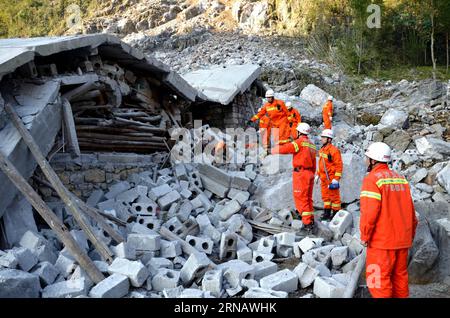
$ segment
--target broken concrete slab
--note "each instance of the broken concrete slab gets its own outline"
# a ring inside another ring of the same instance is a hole
[[[0,298],[39,298],[39,293],[41,288],[39,280],[39,276],[27,273],[23,271],[12,269],[0,269]]]
[[[143,285],[149,275],[148,269],[139,261],[131,261],[124,259],[116,258],[110,266],[109,265],[108,272],[111,274],[117,273],[128,277],[132,286],[139,287]]]
[[[314,288],[313,290],[314,294],[320,298],[342,298],[343,295],[345,290],[345,286],[333,279],[328,277],[317,277],[314,282]]]
[[[223,105],[227,105],[240,93],[245,92],[256,79],[257,79],[261,72],[260,66],[251,64],[246,64],[242,65],[230,65],[214,67],[207,69],[193,71],[183,75],[183,78],[191,85],[200,91],[202,94],[200,98],[206,101],[217,102]]]
[[[73,279],[75,280],[70,280],[54,283],[56,284],[49,285],[44,288],[42,292],[42,298],[74,298],[78,296],[86,296],[88,291],[89,286],[85,280],[86,279]]]
[[[120,298],[128,294],[129,288],[129,281],[127,276],[119,274],[113,274],[100,282],[89,291],[89,296],[93,298]]]
[[[243,298],[286,298],[288,297],[288,293],[283,291],[276,291],[268,289],[257,287],[253,287],[244,293]]]
[[[38,232],[36,224],[34,218],[31,204],[22,196],[18,196],[8,208],[5,212],[3,217],[3,221],[7,243],[11,246],[13,246],[20,242],[20,240],[24,234],[28,231],[30,231],[34,233]]]
[[[32,274],[39,276],[42,286],[44,286],[52,284],[55,280],[59,274],[59,270],[54,266],[48,262],[42,262],[37,265],[33,271]]]
[[[262,278],[261,277],[260,283],[260,287],[277,291],[293,292],[297,290],[299,280],[298,276],[288,269],[285,269],[280,271]]]
[[[305,288],[311,286],[315,279],[319,274],[319,271],[310,266],[305,263],[299,263],[294,269],[293,271],[297,276],[299,280],[301,288]]]

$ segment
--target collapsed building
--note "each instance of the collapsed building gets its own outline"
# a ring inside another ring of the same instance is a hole
[[[336,129],[338,145],[343,151],[344,173],[341,181],[343,209],[329,222],[319,223],[315,233],[306,237],[300,220],[293,218],[291,156],[258,156],[260,150],[246,147],[245,142],[223,133],[216,133],[211,127],[242,127],[261,102],[259,96],[264,87],[258,82],[259,67],[254,65],[216,67],[179,75],[163,64],[108,35],[85,36],[0,41],[1,54],[0,151],[34,187],[55,217],[55,222],[66,228],[86,260],[73,253],[74,247],[62,241],[58,231],[47,225],[40,206],[31,205],[4,173],[0,171],[1,246],[0,251],[0,297],[249,297],[349,297],[354,296],[363,272],[364,249],[359,240],[359,190],[365,171],[361,154],[363,147],[355,146],[354,140],[369,141],[364,134],[373,133],[377,127],[349,127],[343,119],[346,104],[337,100]],[[447,203],[439,202],[443,213],[426,212],[438,220],[432,224],[441,232],[439,250],[426,223],[422,220],[410,261],[413,277],[440,279],[448,275],[448,238]],[[222,140],[236,153],[225,153],[232,156],[242,152],[257,160],[222,164],[220,154],[200,163],[177,161],[169,156],[169,149],[174,149],[169,131],[179,127],[189,128],[193,138],[191,148]],[[303,118],[314,124],[320,123],[320,107],[329,94],[309,84],[298,99],[292,99],[294,107],[300,108]],[[26,127],[42,153],[50,163],[50,168],[37,159],[24,132],[17,128]],[[320,184],[315,184],[314,204],[318,211],[323,205],[319,193]],[[195,128],[194,120],[202,120],[204,125]],[[8,104],[20,118],[18,125]],[[52,169],[61,183],[52,177]]]
[[[0,50],[2,58],[0,65],[0,147],[8,158],[14,162],[24,177],[29,178],[37,166],[29,154],[23,142],[3,110],[5,102],[13,105],[26,126],[34,136],[44,155],[61,155],[71,161],[80,162],[80,153],[93,152],[150,153],[157,151],[167,151],[171,142],[168,132],[171,127],[192,127],[193,115],[201,105],[220,102],[231,120],[238,101],[249,92],[259,73],[259,67],[250,65],[252,71],[247,78],[238,79],[244,82],[237,84],[232,80],[221,85],[231,85],[221,96],[227,100],[218,100],[198,90],[177,73],[170,71],[169,67],[131,47],[112,36],[104,34],[72,37],[0,40]],[[0,180],[2,185],[0,217],[18,192],[5,176],[0,171]],[[258,96],[253,96],[252,101],[256,103]],[[222,89],[219,81],[217,89]],[[210,118],[194,117],[205,120]],[[72,156],[63,156],[68,152]],[[236,127],[241,122],[234,122]]]

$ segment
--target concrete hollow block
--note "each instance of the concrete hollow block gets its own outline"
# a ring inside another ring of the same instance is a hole
[[[165,289],[175,288],[179,285],[178,284],[180,277],[180,272],[178,271],[173,270],[165,268],[161,268],[156,275],[153,276],[152,280],[152,284],[153,290],[161,292]]]
[[[330,230],[334,232],[334,239],[339,239],[346,231],[352,224],[353,220],[353,216],[350,212],[343,210],[339,210],[336,214],[331,221],[329,225]]]
[[[187,260],[180,271],[180,278],[183,283],[188,283],[192,281],[196,278],[202,276],[208,269],[211,264],[211,262],[205,253],[200,252],[196,253],[192,253]]]
[[[207,254],[211,254],[212,252],[213,247],[214,243],[211,239],[207,238],[198,237],[190,235],[188,235],[185,240],[190,245],[197,249],[198,251],[203,252]]]
[[[237,241],[238,239],[236,234],[228,232],[224,232],[221,237],[219,253],[219,257],[221,260],[232,259],[236,258],[237,248]]]
[[[219,298],[222,292],[223,273],[221,269],[216,269],[218,270],[210,270],[204,274],[202,281],[202,290],[205,291],[209,291],[212,295]]]
[[[298,287],[298,282],[299,280],[297,275],[288,269],[285,269],[280,271],[262,278],[261,278],[260,282],[260,286],[263,288],[270,289],[278,291],[284,291],[288,293],[296,291]]]

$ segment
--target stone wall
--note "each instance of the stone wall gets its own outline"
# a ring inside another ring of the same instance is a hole
[[[223,129],[231,127],[234,128],[241,127],[243,128],[247,126],[246,123],[254,114],[262,104],[262,99],[256,95],[256,86],[252,86],[251,88],[242,94],[237,95],[231,104],[227,105],[223,105],[215,103],[199,105],[194,105],[193,112],[194,119],[200,119],[204,121],[204,124],[208,124],[212,127]]]
[[[78,196],[86,199],[95,189],[107,190],[109,186],[119,181],[126,180],[133,174],[145,171],[153,171],[155,165],[162,162],[166,157],[161,153],[157,153],[150,155],[142,155],[130,153],[104,153],[82,154],[81,157],[75,160],[71,158],[69,154],[65,153],[59,153],[52,159],[51,164],[67,188]],[[56,195],[51,189],[44,187],[40,187],[40,190],[46,199]]]

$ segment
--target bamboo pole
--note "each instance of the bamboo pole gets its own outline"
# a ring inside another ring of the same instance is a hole
[[[98,283],[105,278],[103,275],[84,251],[80,248],[70,233],[68,229],[45,203],[42,199],[27,182],[11,162],[0,151],[0,168],[3,172],[26,198],[35,209],[50,227],[56,233],[58,237],[79,264],[86,272],[93,281],[93,282]]]
[[[106,245],[96,235],[90,226],[86,221],[78,206],[72,199],[69,193],[40,150],[30,133],[25,127],[13,108],[10,104],[6,104],[5,109],[13,123],[27,145],[47,179],[52,185],[75,219],[104,260],[108,262],[112,262],[112,256],[113,254]]]

